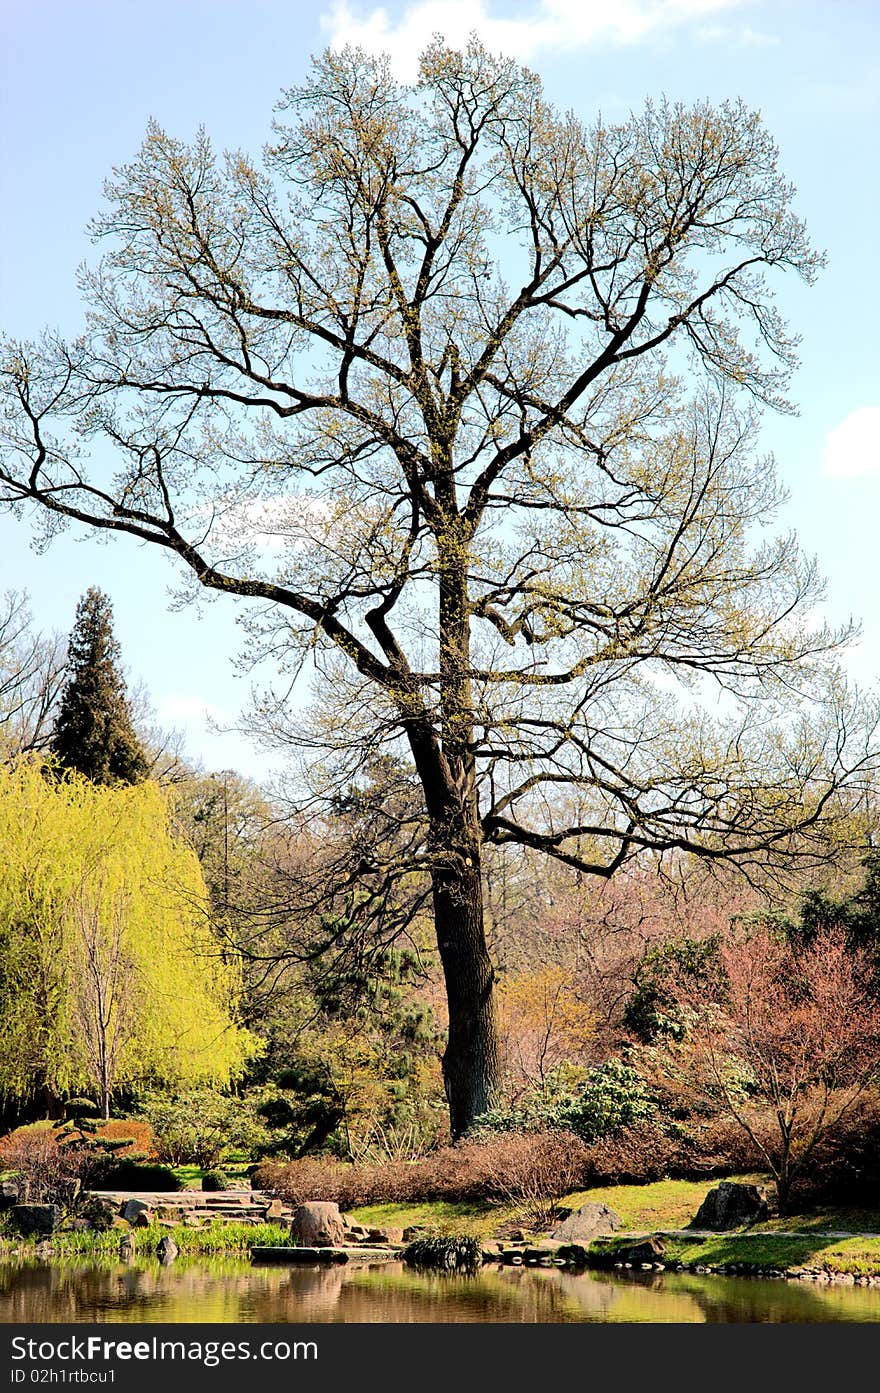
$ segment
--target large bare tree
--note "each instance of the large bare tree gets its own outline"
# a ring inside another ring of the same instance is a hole
[[[166,548],[200,587],[250,599],[255,648],[293,677],[306,665],[317,680],[314,720],[298,734],[317,745],[330,786],[373,760],[405,751],[419,795],[422,832],[392,835],[393,865],[368,847],[357,870],[364,885],[423,875],[429,883],[450,1012],[444,1071],[453,1135],[460,1135],[491,1100],[497,1068],[491,965],[483,924],[481,861],[486,845],[518,843],[603,878],[640,853],[689,852],[763,872],[815,851],[867,757],[866,723],[828,662],[839,638],[809,620],[821,586],[792,539],[758,535],[781,498],[770,462],[754,457],[754,416],[762,404],[781,409],[794,346],[773,306],[768,275],[790,270],[809,281],[817,267],[761,119],[741,105],[649,105],[620,124],[587,125],[547,104],[538,77],[472,43],[459,53],[437,41],[426,51],[416,86],[398,86],[385,63],[354,49],[322,56],[305,85],[286,93],[261,167],[239,152],[216,157],[204,133],[187,145],[151,125],[139,154],[111,177],[94,233],[106,254],[81,280],[89,315],[81,339],[6,347],[2,495],[10,506],[121,533]]]

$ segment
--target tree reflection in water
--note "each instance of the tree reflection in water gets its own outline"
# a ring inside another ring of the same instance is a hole
[[[485,1267],[475,1275],[417,1272],[399,1264],[293,1267],[251,1266],[247,1259],[235,1258],[183,1259],[166,1268],[153,1260],[114,1261],[0,1262],[0,1320],[4,1323],[134,1322],[299,1323],[501,1322],[514,1323],[627,1322],[755,1322],[880,1321],[880,1289],[823,1285],[670,1273],[570,1273],[554,1269]]]

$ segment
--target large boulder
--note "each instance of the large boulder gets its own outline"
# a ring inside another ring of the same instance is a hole
[[[60,1206],[52,1204],[16,1204],[8,1211],[12,1226],[25,1236],[34,1235],[45,1237],[52,1234],[61,1222],[63,1212]]]
[[[611,1233],[621,1228],[622,1222],[619,1216],[604,1203],[587,1203],[571,1213],[551,1231],[551,1236],[555,1241],[588,1243],[600,1235]]]
[[[308,1202],[297,1207],[294,1212],[290,1230],[290,1235],[293,1242],[301,1246],[312,1247],[335,1247],[344,1244],[345,1234],[344,1221],[338,1205],[331,1202]]]
[[[765,1193],[758,1186],[724,1181],[709,1191],[691,1224],[691,1228],[702,1228],[714,1231],[726,1231],[766,1219],[769,1215],[769,1209]]]

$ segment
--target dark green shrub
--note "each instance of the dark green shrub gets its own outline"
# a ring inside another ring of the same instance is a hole
[[[155,1190],[160,1191],[176,1191],[182,1188],[181,1182],[170,1168],[159,1164],[139,1164],[131,1162],[123,1162],[109,1168],[101,1175],[96,1188],[139,1191]]]
[[[724,972],[720,956],[721,936],[716,933],[701,941],[687,938],[671,940],[648,952],[637,969],[635,989],[625,1005],[622,1024],[641,1042],[651,1043],[664,1037],[682,1039],[683,1029],[679,1011],[675,1004],[675,987],[684,981],[717,990],[723,984]]]
[[[231,1182],[228,1176],[222,1171],[218,1169],[212,1169],[204,1172],[201,1182],[201,1187],[204,1192],[219,1192],[227,1190],[231,1188]]]
[[[552,1079],[525,1097],[514,1108],[494,1109],[481,1115],[477,1126],[470,1135],[476,1140],[486,1140],[499,1133],[531,1133],[561,1130],[573,1133],[583,1142],[590,1143],[653,1117],[656,1111],[655,1101],[645,1081],[636,1069],[620,1060],[612,1059],[589,1071],[577,1089],[556,1085]]]
[[[636,1069],[619,1060],[612,1059],[590,1071],[584,1084],[576,1096],[558,1109],[558,1123],[589,1144],[635,1124],[649,1121],[655,1114],[656,1106],[648,1085]]]

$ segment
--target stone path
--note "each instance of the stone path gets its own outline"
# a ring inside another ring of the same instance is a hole
[[[210,1192],[200,1190],[154,1191],[91,1190],[90,1193],[107,1200],[119,1208],[128,1200],[138,1201],[152,1210],[163,1209],[166,1218],[181,1222],[220,1219],[253,1225],[265,1222],[289,1223],[293,1210],[261,1191],[247,1189]]]

